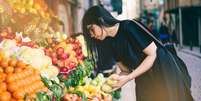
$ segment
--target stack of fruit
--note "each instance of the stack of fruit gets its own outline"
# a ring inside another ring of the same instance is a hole
[[[69,38],[64,41],[59,43],[54,47],[52,48],[44,49],[45,54],[50,57],[51,57],[53,65],[58,66],[56,67],[60,68],[60,73],[64,74],[68,74],[71,70],[74,70],[77,66],[78,64],[82,63],[84,59],[84,55],[83,55],[81,46],[79,41],[75,39],[71,38]]]
[[[0,59],[0,76],[1,80],[0,87],[0,101],[7,101],[22,100],[26,97],[25,96],[30,99],[34,99],[36,96],[35,94],[40,91],[46,91],[48,90],[45,86],[41,80],[40,75],[40,73],[31,66],[15,59],[6,59],[1,56]]]
[[[46,1],[42,0],[39,1],[44,1],[41,3],[36,1],[38,0],[6,0],[11,6],[12,8],[13,6],[12,10],[13,8],[15,12],[25,14],[23,13],[27,13],[39,15],[43,17],[49,17],[49,13],[44,12],[47,11],[47,5],[44,3]]]

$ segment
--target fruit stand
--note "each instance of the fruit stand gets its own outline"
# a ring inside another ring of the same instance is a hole
[[[46,6],[38,4],[37,0],[5,0],[6,6],[0,4],[0,26],[1,24],[0,33],[0,101],[111,101],[115,98],[119,98],[117,91],[112,91],[112,85],[117,82],[110,77],[107,78],[102,75],[104,74],[98,74],[95,78],[91,79],[91,74],[93,70],[93,63],[88,56],[86,49],[85,43],[84,39],[82,35],[75,37],[66,37],[63,33],[56,31],[50,23],[52,18],[56,18],[51,12],[47,10]],[[27,17],[26,23],[18,19],[23,19]],[[12,19],[7,21],[6,18]],[[29,18],[30,16],[34,19]],[[40,25],[38,27],[39,21]]]

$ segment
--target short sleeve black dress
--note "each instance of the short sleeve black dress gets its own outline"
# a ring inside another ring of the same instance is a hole
[[[145,27],[140,23],[136,21],[126,20],[120,22],[120,25],[117,33],[115,37],[111,39],[111,49],[114,49],[113,53],[112,53],[116,61],[120,61],[131,71],[135,69],[144,60],[146,56],[143,52],[143,48],[144,50],[151,42],[155,42],[157,46],[157,57],[151,69],[135,79],[136,85],[136,93],[137,101],[193,101],[190,90],[191,84],[191,79],[189,75],[186,67],[182,60],[178,57],[172,54],[155,39],[150,35],[151,32]]]

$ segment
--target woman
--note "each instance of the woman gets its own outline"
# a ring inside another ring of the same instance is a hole
[[[113,85],[114,90],[121,88],[125,84],[131,80],[135,79],[136,85],[136,93],[137,101],[193,101],[190,90],[191,83],[191,79],[189,75],[186,67],[184,63],[178,57],[173,55],[158,41],[152,36],[145,26],[140,23],[136,21],[132,21],[128,20],[120,21],[114,18],[107,10],[100,6],[94,6],[89,9],[85,14],[82,21],[83,22],[83,26],[84,35],[86,39],[88,48],[91,55],[94,60],[95,64],[99,61],[105,61],[100,59],[101,53],[99,50],[101,48],[100,45],[107,41],[106,43],[109,47],[102,49],[109,52],[110,56],[105,56],[107,57],[113,59],[117,62],[121,62],[131,72],[127,75],[120,75],[112,79],[119,80],[117,84]]]

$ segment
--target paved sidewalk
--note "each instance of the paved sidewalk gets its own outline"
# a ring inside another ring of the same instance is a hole
[[[201,54],[200,49],[199,47],[193,47],[191,51],[189,46],[184,46],[180,49],[181,48],[177,48],[178,50],[187,54],[198,57],[199,58],[201,58]]]

